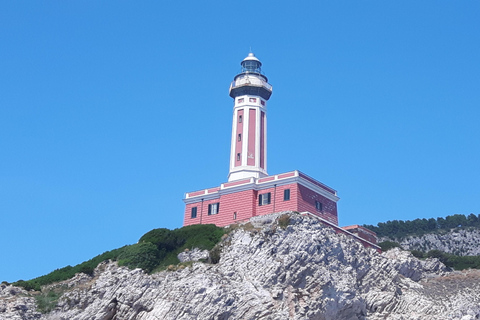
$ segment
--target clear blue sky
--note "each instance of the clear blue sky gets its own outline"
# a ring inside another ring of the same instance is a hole
[[[216,186],[227,180],[232,106],[228,88],[250,48],[261,60],[274,91],[268,107],[268,170],[270,175],[298,169],[338,190],[340,224],[368,224],[397,219],[403,220],[480,212],[480,1],[281,1],[140,1],[1,1],[0,14],[0,280],[30,279],[67,265],[75,265],[105,251],[136,242],[146,231],[159,227],[176,228],[182,226],[184,192]]]

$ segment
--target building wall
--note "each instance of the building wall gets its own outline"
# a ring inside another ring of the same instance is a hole
[[[186,205],[184,221],[184,226],[195,224],[207,224],[211,223],[220,226],[225,226],[239,221],[243,221],[257,215],[263,215],[287,210],[302,212],[308,211],[338,226],[337,210],[336,203],[313,191],[297,183],[293,183],[288,185],[274,186],[257,191],[252,189],[228,194],[224,194],[213,200],[205,200],[202,205],[201,199],[195,203]],[[218,214],[212,215],[208,215],[208,205],[216,202],[220,203],[220,209]],[[259,205],[259,195],[271,193],[271,199],[269,204]],[[290,189],[290,200],[284,201],[284,190]],[[191,208],[197,206],[197,217],[192,219],[191,216]],[[322,211],[317,210],[315,204],[316,200],[322,202]],[[268,177],[261,180],[270,179]]]
[[[255,213],[255,208],[254,204],[257,197],[257,192],[253,190],[244,191],[223,195],[218,198],[211,200],[200,201],[186,205],[184,220],[184,226],[196,224],[215,224],[218,226],[226,226],[233,223],[251,218]],[[214,215],[208,215],[208,205],[219,202],[220,204],[218,213]],[[192,219],[191,216],[191,208],[197,206],[197,217]],[[236,219],[234,219],[234,214],[236,211]]]
[[[358,231],[358,236],[366,240],[375,244],[377,243],[377,238],[375,237],[370,233],[368,232],[364,232],[366,231],[362,229],[364,228],[359,228]]]
[[[378,240],[375,232],[372,231],[368,229],[358,225],[351,225],[353,226],[349,226],[343,227],[343,229],[355,234],[359,237],[364,239],[375,244],[376,244]]]
[[[295,184],[291,184],[263,189],[258,191],[257,197],[255,203],[257,207],[256,211],[256,215],[263,215],[281,211],[285,211],[289,210],[294,211],[298,211],[297,202],[298,188],[298,184],[294,183]],[[271,200],[270,204],[259,206],[259,195],[267,193],[271,193]],[[290,201],[284,201],[284,189],[290,189]]]
[[[337,207],[336,202],[332,201],[321,195],[313,191],[306,187],[299,185],[298,196],[298,209],[295,211],[303,212],[307,211],[317,215],[322,218],[335,224],[338,225]],[[322,211],[317,210],[315,201],[319,201],[322,205]]]
[[[255,202],[257,192],[254,190],[248,190],[224,195],[221,197],[221,201],[219,217],[217,225],[220,226],[224,226],[241,221],[247,220],[255,215],[255,211],[254,200]],[[236,211],[236,219],[233,218]]]

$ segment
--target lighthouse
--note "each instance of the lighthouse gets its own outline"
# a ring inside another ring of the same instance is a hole
[[[261,69],[262,63],[252,52],[241,61],[241,72],[235,76],[230,85],[229,94],[234,100],[229,173],[227,182],[222,183],[218,186],[186,193],[184,198],[185,206],[183,225],[212,224],[223,226],[249,221],[253,217],[278,213],[284,211],[293,211],[317,218],[322,223],[333,228],[336,232],[350,235],[366,246],[381,250],[376,244],[377,239],[375,233],[361,226],[356,225],[340,228],[338,224],[337,204],[338,198],[336,190],[297,170],[273,175],[267,175],[267,103],[272,93],[272,87]]]
[[[230,86],[229,94],[234,100],[229,174],[228,181],[234,181],[252,177],[259,178],[268,176],[267,171],[267,102],[272,93],[272,87],[268,82],[267,77],[262,73],[261,69],[262,63],[253,53],[249,53],[247,57],[241,62],[241,73],[235,76]]]
[[[245,221],[255,216],[264,215],[281,211],[292,211],[305,212],[316,216],[333,225],[338,225],[337,208],[337,203],[339,199],[335,190],[297,170],[270,176],[267,172],[267,103],[272,93],[272,88],[266,76],[262,71],[262,63],[253,53],[249,53],[241,62],[241,71],[234,78],[230,85],[229,94],[234,101],[233,106],[233,117],[228,181],[223,183],[219,186],[186,193],[183,200],[186,204],[184,219],[184,225],[213,223],[219,226],[224,226],[241,221]]]

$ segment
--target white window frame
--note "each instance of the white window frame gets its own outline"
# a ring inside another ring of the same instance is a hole
[[[212,203],[208,205],[208,215],[214,215],[219,213],[219,202],[215,203]]]

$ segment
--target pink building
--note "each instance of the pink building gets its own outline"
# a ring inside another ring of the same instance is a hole
[[[195,224],[214,224],[218,226],[225,226],[238,222],[247,220],[255,216],[268,214],[283,211],[295,211],[315,216],[334,228],[339,232],[343,232],[361,238],[364,245],[376,247],[376,235],[367,229],[357,226],[352,231],[364,229],[369,231],[369,238],[365,239],[361,236],[368,233],[361,232],[353,233],[338,227],[337,203],[339,199],[335,190],[299,171],[295,171],[269,176],[267,172],[267,102],[272,93],[272,87],[261,70],[262,63],[251,53],[241,62],[242,72],[236,76],[230,86],[230,95],[234,100],[229,174],[228,181],[217,187],[186,193],[184,200],[186,206],[184,218],[184,226]]]
[[[336,191],[298,171],[293,171],[287,173],[259,178],[252,177],[224,183],[218,187],[187,193],[184,200],[186,204],[184,226],[195,224],[215,224],[219,226],[224,226],[234,223],[247,220],[255,216],[268,214],[283,211],[309,212],[338,226],[337,209],[337,200]]]

